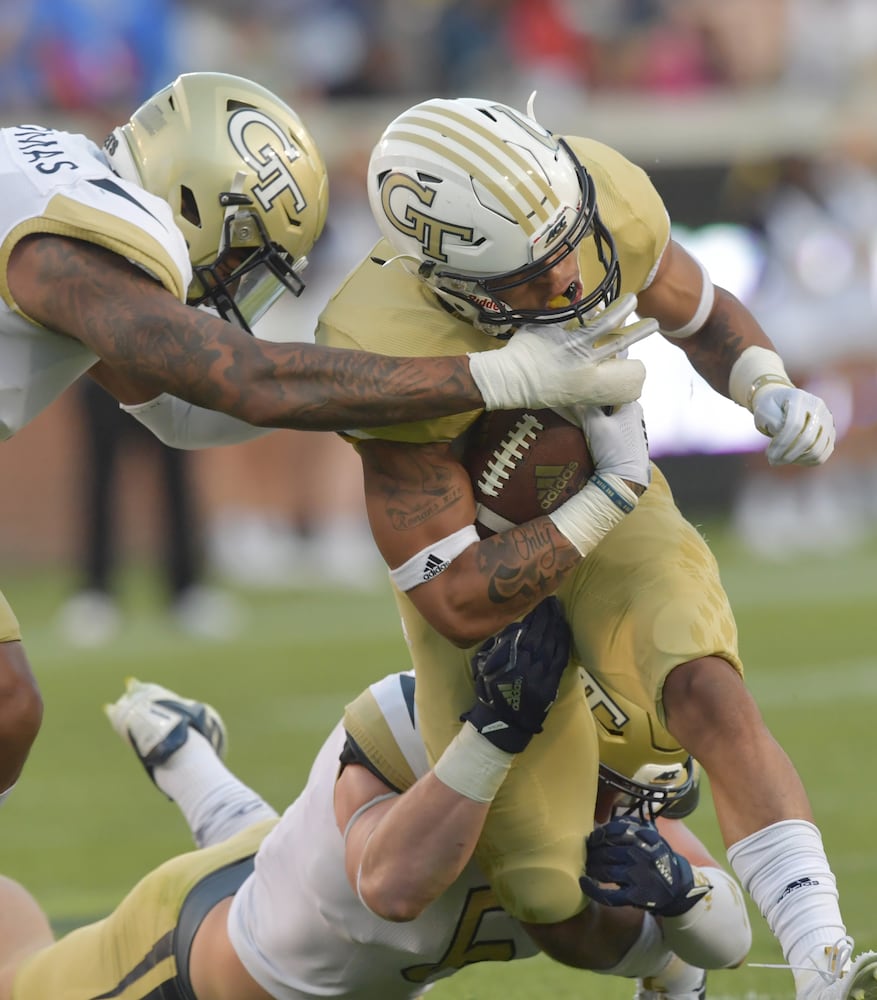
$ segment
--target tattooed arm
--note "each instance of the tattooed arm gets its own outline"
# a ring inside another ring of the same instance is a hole
[[[79,340],[101,360],[92,375],[124,404],[146,403],[163,393],[257,426],[328,430],[395,424],[480,409],[573,404],[583,400],[597,404],[620,403],[638,398],[645,374],[642,362],[612,357],[627,336],[638,339],[652,331],[649,323],[630,326],[624,336],[596,349],[593,342],[622,322],[636,303],[629,295],[592,323],[572,331],[549,327],[522,332],[501,349],[468,356],[415,358],[393,357],[302,343],[268,343],[244,334],[237,327],[183,304],[122,256],[75,239],[42,234],[24,237],[11,252],[6,275],[10,296],[26,316],[55,332]]]
[[[773,345],[751,312],[728,291],[716,286],[714,305],[703,325],[695,334],[683,339],[671,339],[672,343],[682,349],[695,369],[717,392],[729,397],[729,377],[732,366],[746,348],[754,345],[773,350]],[[703,283],[700,266],[678,243],[671,241],[666,249],[652,284],[638,295],[638,311],[640,315],[657,319],[662,330],[677,330],[690,321],[698,309]]]
[[[662,332],[684,351],[692,365],[715,390],[751,411],[757,430],[771,440],[765,451],[769,464],[819,465],[826,462],[835,448],[836,431],[831,410],[821,398],[795,385],[786,370],[784,362],[752,313],[728,291],[713,286],[696,261],[671,240],[651,286],[638,297],[639,313],[658,320]]]
[[[142,403],[164,392],[259,426],[328,430],[401,422],[481,408],[483,399],[470,374],[467,357],[403,359],[296,343],[283,344],[264,342],[205,312],[182,304],[150,277],[122,257],[94,245],[60,236],[27,236],[17,244],[8,262],[7,279],[11,295],[25,314],[50,329],[80,341],[102,360],[95,373],[99,381],[123,403]]]
[[[581,560],[580,554],[548,517],[542,517],[468,546],[443,571],[406,592],[420,612],[435,629],[462,649],[472,646],[517,619],[554,591]],[[358,447],[363,465],[366,501],[374,538],[388,566],[394,570],[425,549],[474,523],[475,502],[468,474],[454,456],[451,444],[412,445],[370,440]]]

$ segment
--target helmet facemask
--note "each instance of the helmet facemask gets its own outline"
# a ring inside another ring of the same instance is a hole
[[[684,762],[668,764],[647,763],[641,766],[633,777],[628,777],[601,762],[599,766],[599,778],[601,783],[616,792],[611,809],[611,817],[624,816],[635,816],[642,822],[654,823],[656,818],[669,810],[676,819],[693,811],[697,798],[691,798],[696,791],[695,764],[689,755]]]
[[[251,333],[252,327],[287,289],[298,298],[306,286],[300,275],[308,263],[306,256],[294,260],[290,254],[272,242],[259,214],[249,208],[253,203],[251,197],[236,191],[220,193],[220,203],[226,206],[221,238],[216,258],[212,262],[193,266],[193,279],[188,300],[189,305],[213,309],[224,319]]]

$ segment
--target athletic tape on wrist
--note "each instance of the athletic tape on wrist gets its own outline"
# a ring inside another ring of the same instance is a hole
[[[438,779],[457,793],[474,801],[487,804],[493,801],[511,766],[514,755],[498,749],[467,722],[446,749],[433,768],[433,772]]]
[[[407,591],[436,577],[450,566],[453,560],[472,544],[480,540],[475,525],[468,525],[458,531],[423,549],[400,566],[390,571],[390,578],[399,590]]]
[[[661,328],[661,333],[668,338],[677,339],[685,339],[694,335],[704,326],[712,311],[715,301],[715,288],[712,281],[703,264],[698,260],[702,275],[702,285],[701,296],[696,310],[689,322],[675,330],[669,331]]]
[[[610,482],[599,474],[595,472],[590,478],[590,482],[603,492],[618,509],[624,514],[631,513],[636,504],[636,498],[632,502],[624,497]],[[613,477],[617,481],[617,477]]]
[[[787,373],[782,360],[776,352],[753,344],[744,350],[731,369],[729,380],[729,397],[751,411],[755,394],[767,384],[778,384],[790,387],[794,385]]]
[[[595,473],[578,493],[548,515],[558,529],[576,548],[582,557],[587,556],[610,530],[635,508],[639,498],[624,482],[621,478],[613,474],[599,475]]]

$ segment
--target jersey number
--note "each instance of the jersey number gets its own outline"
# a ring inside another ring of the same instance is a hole
[[[475,942],[482,919],[486,913],[500,909],[492,890],[486,886],[469,890],[455,933],[447,950],[439,962],[414,966],[402,970],[403,977],[409,982],[422,983],[433,978],[444,969],[457,970],[474,963],[486,961],[509,961],[515,957],[515,943],[511,940]]]

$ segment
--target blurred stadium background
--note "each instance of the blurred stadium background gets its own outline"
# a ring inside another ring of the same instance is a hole
[[[769,721],[805,776],[838,878],[848,926],[863,948],[877,945],[872,917],[877,878],[870,845],[875,809],[868,780],[877,676],[874,617],[877,595],[877,11],[872,0],[435,0],[252,0],[247,5],[213,0],[24,0],[0,4],[0,122],[36,121],[86,131],[97,140],[178,71],[219,68],[255,78],[291,101],[316,137],[331,171],[328,231],[314,253],[304,298],[267,317],[258,333],[273,339],[304,338],[332,286],[375,237],[364,198],[363,169],[371,146],[390,117],[423,97],[479,93],[522,107],[535,89],[537,116],[555,131],[581,131],[618,148],[648,171],[665,198],[678,237],[706,261],[715,278],[752,306],[800,379],[829,400],[840,427],[837,453],[823,470],[768,470],[746,413],[708,392],[669,345],[641,345],[650,370],[644,400],[654,449],[684,508],[714,543],[738,615],[747,674]],[[0,585],[16,609],[47,701],[46,724],[20,787],[0,813],[0,869],[32,885],[61,927],[103,914],[140,873],[187,843],[175,808],[158,797],[102,719],[99,705],[117,696],[127,675],[155,680],[216,703],[230,723],[230,764],[280,807],[302,786],[311,755],[350,696],[383,671],[406,666],[406,653],[363,517],[355,457],[333,436],[281,433],[251,444],[190,455],[184,466],[197,605],[184,608],[168,594],[166,494],[157,475],[154,453],[134,439],[122,448],[102,527],[117,543],[103,576],[89,570],[97,541],[86,536],[97,444],[75,389],[0,450]],[[435,990],[436,997],[630,996],[628,988],[537,961],[520,968],[477,968]],[[759,968],[712,976],[710,997],[759,998],[786,996],[787,974]],[[752,962],[781,961],[759,917]],[[723,858],[707,800],[694,825]],[[104,600],[83,613],[82,594]]]

